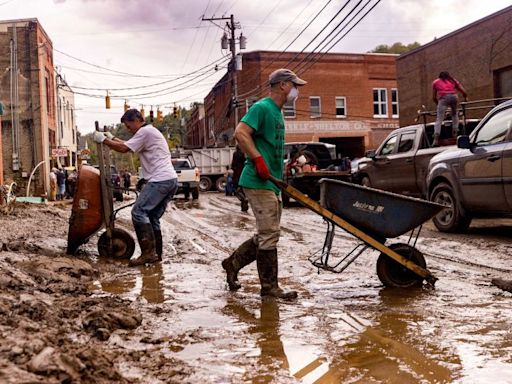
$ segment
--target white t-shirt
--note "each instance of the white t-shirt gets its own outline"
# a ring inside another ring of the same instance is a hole
[[[140,128],[125,144],[131,151],[139,154],[141,165],[143,170],[144,178],[150,182],[156,182],[178,178],[171,161],[171,155],[169,149],[168,144],[163,135],[158,129],[149,124]]]

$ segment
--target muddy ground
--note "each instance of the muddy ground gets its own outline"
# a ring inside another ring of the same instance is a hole
[[[280,283],[299,291],[299,300],[291,303],[260,299],[256,268],[253,264],[239,274],[243,288],[235,293],[228,292],[219,262],[252,233],[254,220],[251,215],[240,212],[236,199],[214,193],[201,195],[198,203],[175,200],[163,218],[164,262],[150,267],[129,268],[126,262],[98,259],[95,236],[74,258],[65,255],[70,204],[36,205],[18,204],[12,216],[0,216],[0,383],[237,383],[241,382],[278,383],[512,383],[512,295],[489,284],[492,277],[512,278],[512,220],[477,221],[466,235],[441,234],[428,222],[416,247],[424,253],[429,269],[439,280],[434,289],[384,289],[375,272],[376,252],[366,252],[341,274],[317,271],[306,259],[323,244],[325,225],[320,217],[303,208],[293,207],[284,210],[280,258]],[[339,254],[347,253],[355,240],[340,231],[335,236],[334,251]],[[132,232],[128,210],[121,211],[117,225]],[[389,242],[408,242],[403,237]]]

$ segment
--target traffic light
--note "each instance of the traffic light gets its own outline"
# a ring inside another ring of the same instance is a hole
[[[176,119],[178,118],[178,110],[177,106],[174,106],[173,109],[173,118]]]
[[[125,100],[124,105],[124,109],[125,113],[129,108],[130,110],[130,107]]]
[[[149,114],[150,120],[150,122],[153,122],[154,120],[154,114],[153,110],[150,110]]]
[[[161,110],[157,109],[157,121],[160,122],[163,120],[163,114]]]
[[[105,103],[106,109],[110,109],[111,108],[110,101],[110,96],[107,94],[105,98]]]

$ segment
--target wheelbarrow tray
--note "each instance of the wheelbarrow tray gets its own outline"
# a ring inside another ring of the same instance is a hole
[[[73,200],[72,213],[69,222],[67,254],[74,254],[80,245],[84,244],[95,233],[103,226],[103,208],[101,198],[101,186],[100,171],[92,166],[86,165],[82,165],[78,173],[76,189]]]
[[[401,195],[376,189],[336,180],[324,178],[320,180],[320,205],[365,232],[379,238],[393,238],[401,235],[417,227],[435,215],[444,208],[442,205],[421,199]]]

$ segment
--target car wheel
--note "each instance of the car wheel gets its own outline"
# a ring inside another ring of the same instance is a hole
[[[364,176],[363,178],[362,176],[361,183],[359,183],[363,186],[367,187],[371,187],[371,183],[369,178],[368,176]]]
[[[437,214],[433,219],[434,224],[439,231],[444,232],[465,232],[469,226],[472,218],[462,213],[456,198],[452,187],[446,183],[439,183],[433,190],[430,197],[431,201],[447,206]]]
[[[227,182],[226,177],[222,176],[223,177],[219,177],[216,181],[216,188],[218,192],[223,192],[225,191],[226,183]]]
[[[201,192],[205,192],[210,190],[212,186],[212,180],[208,177],[204,176],[200,178],[199,184],[199,188]]]

